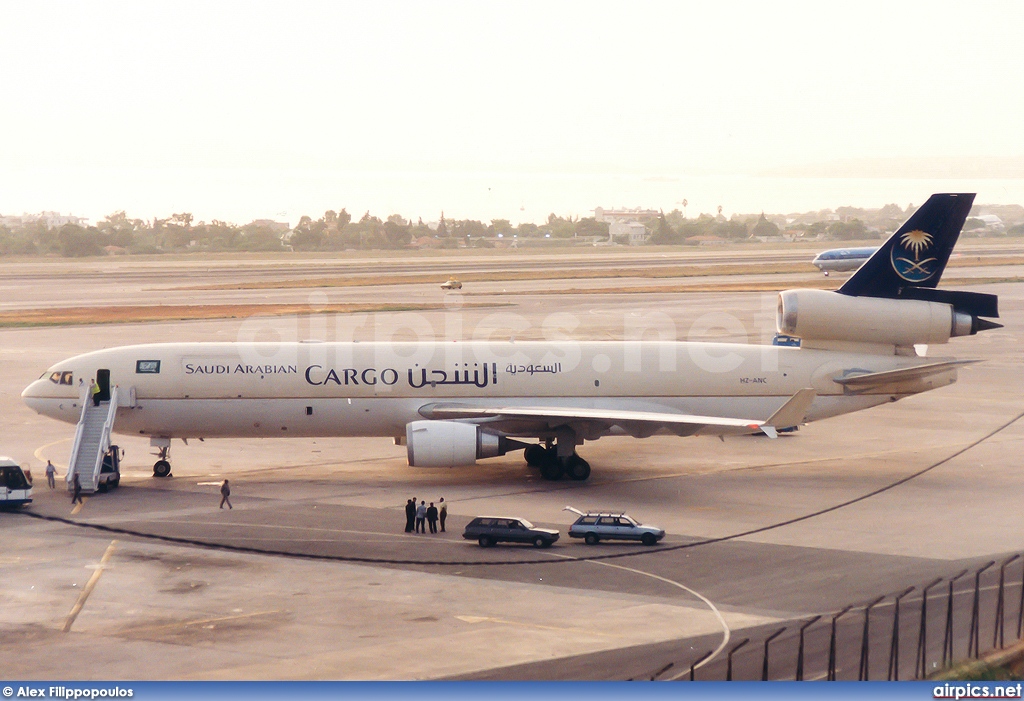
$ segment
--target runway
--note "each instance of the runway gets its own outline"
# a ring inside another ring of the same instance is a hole
[[[0,646],[12,665],[11,678],[122,679],[627,679],[675,663],[667,679],[704,652],[804,620],[1024,550],[1023,476],[1016,463],[1024,441],[1022,422],[1007,424],[1024,410],[1020,365],[1024,286],[1003,282],[972,288],[999,295],[1004,328],[931,349],[930,354],[984,360],[961,371],[958,384],[896,403],[810,425],[781,438],[607,438],[580,448],[595,470],[587,483],[545,482],[513,454],[468,468],[432,470],[407,467],[403,449],[380,439],[296,439],[175,442],[173,479],[153,479],[147,441],[125,438],[127,468],[118,491],[91,497],[73,517],[66,492],[50,492],[40,478],[46,457],[65,465],[73,428],[37,416],[20,403],[20,390],[55,360],[100,347],[167,340],[235,340],[246,320],[1,329],[0,451],[32,466],[38,479],[33,514],[71,520],[78,525],[0,513],[5,542],[0,568]],[[718,292],[710,275],[707,293],[622,295],[605,279],[606,292],[545,295],[536,281],[503,295],[491,282],[465,293],[493,290],[503,309],[465,309],[426,285],[387,285],[319,290],[333,304],[364,295],[400,300],[435,296],[442,308],[419,313],[439,337],[451,334],[454,315],[464,338],[478,331],[542,339],[551,314],[567,315],[578,322],[569,332],[576,338],[621,338],[629,315],[663,314],[680,337],[760,341],[773,330],[774,294]],[[592,547],[567,539],[567,506],[619,509],[667,529],[662,547],[604,544]],[[550,551],[512,546],[483,550],[459,537],[467,520],[484,513],[518,515],[562,531],[563,537]],[[22,304],[123,303],[116,280],[100,275],[36,293],[34,276],[5,279]],[[279,320],[301,336],[373,338],[404,333],[401,313],[360,318],[311,315]],[[412,496],[451,503],[447,534],[405,535],[402,505]],[[795,519],[858,498],[938,463],[980,440],[976,446],[903,484],[840,509],[759,533],[693,546]],[[221,294],[162,288],[162,303],[207,302]],[[234,510],[218,510],[218,482],[232,479]],[[451,263],[416,259],[406,266],[447,276]],[[736,667],[760,673],[760,641]],[[722,678],[723,652],[701,669],[709,678]],[[67,620],[90,579],[93,586],[66,633]],[[252,302],[265,292],[238,290],[231,299]],[[714,325],[707,317],[726,312],[735,323]],[[209,548],[160,538],[184,539],[227,547]],[[172,265],[178,275],[189,275],[187,262]],[[308,299],[309,289],[279,292]],[[151,537],[88,528],[98,525]]]

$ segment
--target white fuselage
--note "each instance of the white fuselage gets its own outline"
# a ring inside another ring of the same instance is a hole
[[[118,387],[119,407],[114,428],[117,433],[166,438],[305,436],[404,436],[407,424],[428,417],[431,404],[474,407],[548,406],[681,413],[764,420],[802,388],[813,388],[818,394],[805,419],[811,421],[862,409],[956,381],[956,370],[875,393],[849,394],[832,379],[849,372],[878,372],[920,365],[918,358],[892,354],[737,344],[665,342],[557,342],[341,343],[175,343],[128,346],[83,354],[57,363],[22,393],[26,404],[40,413],[73,424],[79,421],[85,388],[100,370],[109,370],[110,385]]]

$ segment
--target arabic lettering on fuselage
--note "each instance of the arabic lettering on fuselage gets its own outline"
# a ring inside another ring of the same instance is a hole
[[[472,368],[464,362],[461,367],[457,366],[452,370],[417,368],[409,369],[407,375],[408,385],[413,388],[460,385],[475,386],[481,388],[497,383],[497,373],[496,364],[474,364]],[[400,372],[393,368],[378,369],[374,368],[325,368],[320,365],[311,365],[306,368],[304,375],[307,383],[316,386],[324,386],[332,384],[350,386],[367,385],[371,386],[379,384],[390,386],[396,385],[401,377]]]
[[[557,363],[550,365],[521,365],[509,364],[504,370],[511,375],[520,374],[527,374],[532,375],[540,373],[557,374],[561,372],[561,363]]]
[[[495,363],[491,363],[489,374],[486,362],[481,366],[475,363],[471,372],[468,363],[464,363],[462,368],[459,368],[457,363],[454,370],[450,372],[442,369],[430,370],[423,368],[418,369],[412,368],[408,370],[408,382],[410,387],[418,389],[427,386],[435,387],[439,385],[447,386],[454,385],[471,385],[481,388],[486,387],[490,384],[497,384],[497,372]]]

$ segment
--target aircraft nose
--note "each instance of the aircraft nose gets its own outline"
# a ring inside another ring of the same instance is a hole
[[[47,380],[36,380],[24,389],[21,395],[25,404],[34,410],[39,411],[42,404],[42,400],[44,396],[43,390],[48,382]]]

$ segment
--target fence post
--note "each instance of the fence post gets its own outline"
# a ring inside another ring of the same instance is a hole
[[[795,681],[803,681],[804,655],[804,631],[820,619],[822,615],[817,615],[803,624],[799,629],[799,642],[797,664],[795,676]]]
[[[727,657],[727,666],[726,681],[732,681],[732,660],[734,653],[744,646],[749,642],[749,638],[746,638],[729,650]]]
[[[762,674],[762,681],[768,681],[769,663],[769,646],[770,642],[783,633],[787,628],[784,626],[767,638],[764,643],[764,650]]]
[[[837,652],[836,648],[837,628],[837,620],[851,609],[853,605],[847,605],[844,609],[832,616],[827,677],[827,681],[836,681],[836,662]]]
[[[711,656],[714,650],[709,650],[703,655],[691,663],[689,670],[689,681],[694,681],[695,677],[695,670],[697,666],[706,659]]]
[[[1005,570],[1008,565],[1018,559],[1021,555],[1015,554],[1001,563],[1000,570],[997,603],[993,635],[993,648],[1003,648],[1005,643],[1004,636],[1005,600],[1004,594],[1005,576]]]
[[[894,603],[893,627],[891,640],[888,672],[887,679],[890,681],[899,681],[899,650],[900,628],[899,616],[901,599],[914,590],[915,586],[911,586],[899,594],[895,596]]]
[[[943,643],[942,666],[945,668],[952,664],[953,656],[953,639],[952,635],[954,600],[954,583],[959,579],[967,574],[968,570],[964,569],[948,581],[949,588],[948,595],[945,628]]]
[[[969,640],[968,657],[978,658],[980,654],[980,575],[996,563],[994,561],[990,561],[975,572],[975,586],[972,604],[971,624],[969,634]]]
[[[923,679],[927,673],[927,599],[929,589],[943,581],[940,576],[922,588],[922,598],[921,613],[919,633],[915,667],[915,679]]]
[[[1024,615],[1024,570],[1022,570],[1021,592],[1018,613],[1017,638],[1021,639],[1024,634]]]
[[[858,676],[859,681],[869,681],[869,628],[870,612],[872,608],[886,597],[883,595],[869,603],[865,607],[864,627],[863,627],[861,651],[860,664]]]

